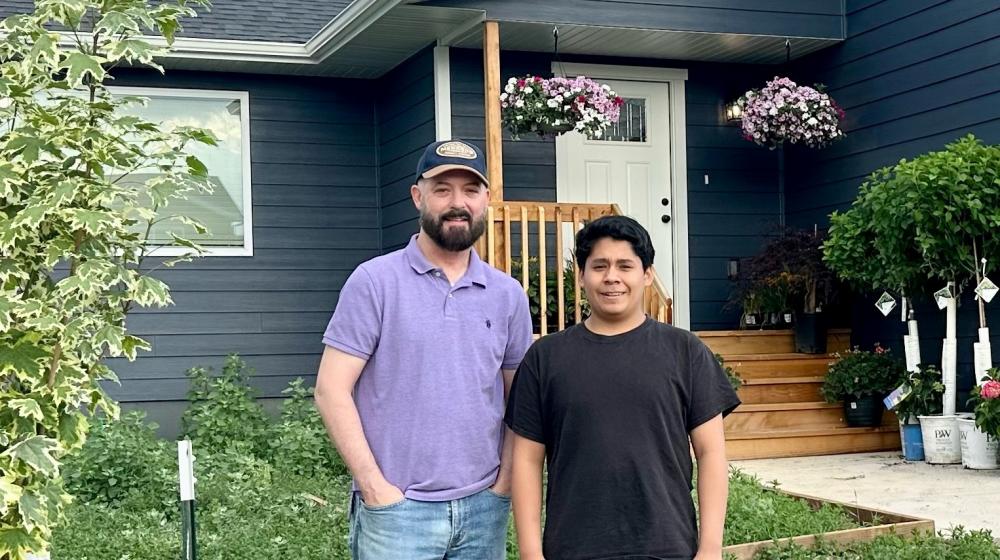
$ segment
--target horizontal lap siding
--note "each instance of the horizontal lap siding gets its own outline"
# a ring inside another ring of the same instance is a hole
[[[824,83],[848,115],[845,121],[846,139],[822,151],[799,150],[789,155],[788,220],[803,227],[827,226],[829,212],[849,208],[861,183],[876,169],[937,149],[970,132],[991,145],[1000,142],[1000,10],[994,0],[886,0],[881,2],[856,0],[847,2],[847,39],[842,44],[804,59],[799,66],[803,78]],[[877,341],[896,343],[900,340],[899,322],[869,313],[873,299],[864,295],[856,305],[854,324],[855,341],[867,344]],[[959,407],[963,406],[965,391],[972,385],[971,344],[977,324],[974,303],[970,301],[959,310]],[[928,307],[920,309],[925,361],[940,363],[940,340],[943,336],[942,313]],[[1000,317],[998,309],[987,306],[989,320],[995,323]]]
[[[379,152],[379,164],[380,220],[383,252],[388,252],[405,246],[411,236],[419,230],[418,214],[411,200],[410,189],[414,181],[415,168],[425,146],[436,139],[433,76],[433,48],[426,48],[375,82],[377,133]]]
[[[137,72],[120,72],[116,85],[249,91],[254,241],[254,257],[207,257],[153,273],[170,286],[175,305],[162,309],[138,309],[127,318],[130,330],[151,342],[152,349],[135,362],[109,360],[123,382],[107,387],[112,397],[145,409],[171,433],[177,425],[174,411],[189,389],[184,371],[199,364],[220,369],[227,353],[237,352],[255,369],[252,381],[263,397],[277,397],[291,378],[314,377],[322,349],[320,338],[344,281],[356,265],[379,254],[378,157],[370,82],[361,81],[171,72],[165,77]]]
[[[686,84],[690,283],[692,329],[733,328],[737,321],[737,310],[725,308],[730,286],[726,271],[728,259],[753,255],[778,221],[777,175],[775,154],[745,141],[739,136],[738,128],[721,121],[723,104],[771,72],[769,68],[719,64],[667,63],[662,61],[567,57],[573,61],[644,66],[663,66],[689,69],[689,78]],[[504,198],[508,200],[556,201],[555,142],[527,134],[516,142],[504,131]],[[483,112],[482,56],[480,51],[453,49],[451,53],[453,129],[455,135],[482,144],[485,128]],[[550,75],[551,56],[537,53],[502,52],[501,73],[503,78],[527,74]]]

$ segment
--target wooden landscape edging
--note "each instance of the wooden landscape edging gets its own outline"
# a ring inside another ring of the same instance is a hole
[[[723,553],[732,555],[739,560],[750,560],[759,550],[790,542],[807,547],[816,543],[820,539],[826,542],[842,543],[871,541],[878,536],[893,533],[900,535],[907,535],[917,532],[935,532],[934,520],[909,516],[817,497],[771,488],[764,489],[782,494],[807,502],[815,510],[825,503],[839,506],[849,515],[862,524],[872,523],[876,519],[881,523],[877,525],[824,533],[817,535],[807,535],[732,545],[723,548]]]

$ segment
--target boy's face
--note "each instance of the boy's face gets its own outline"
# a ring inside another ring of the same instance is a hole
[[[651,269],[644,270],[641,261],[628,241],[604,238],[597,241],[581,272],[581,285],[585,291],[593,313],[600,319],[610,322],[630,320],[643,313],[642,306],[644,289],[651,285],[653,279]]]

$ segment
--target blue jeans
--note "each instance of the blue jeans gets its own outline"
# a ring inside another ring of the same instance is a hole
[[[506,558],[506,536],[511,498],[499,495],[487,489],[466,498],[441,502],[429,502],[406,499],[386,506],[370,507],[364,504],[357,492],[353,495],[350,513],[350,547],[353,560],[502,560]]]

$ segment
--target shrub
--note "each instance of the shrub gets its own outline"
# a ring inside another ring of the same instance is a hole
[[[934,365],[919,364],[919,371],[907,374],[907,383],[911,389],[910,393],[894,410],[901,421],[906,422],[919,416],[926,415],[941,414],[943,406],[943,396],[945,388],[942,379],[942,374]]]
[[[271,435],[270,462],[280,472],[306,476],[329,475],[348,475],[346,467],[337,453],[329,438],[321,418],[310,397],[311,393],[305,386],[302,378],[296,378],[283,392],[287,397],[283,404],[280,423],[273,428]]]
[[[68,458],[64,475],[68,488],[78,499],[93,503],[116,504],[136,493],[140,493],[150,498],[149,505],[155,508],[176,503],[177,479],[175,461],[167,442],[157,438],[155,432],[156,425],[143,422],[146,414],[136,411],[123,416],[120,420],[116,421],[105,418],[98,418],[86,443],[78,454]]]
[[[221,450],[235,446],[260,456],[267,456],[265,450],[268,420],[263,408],[255,399],[257,393],[247,384],[251,369],[236,355],[229,355],[226,360],[221,376],[214,378],[210,376],[211,369],[196,367],[186,372],[192,383],[188,396],[191,403],[182,416],[182,434],[191,439],[199,450]]]
[[[890,351],[876,344],[873,352],[865,351],[855,348],[842,354],[835,354],[836,361],[831,364],[820,391],[826,401],[832,403],[845,398],[859,398],[867,396],[877,396],[881,398],[899,385],[906,377],[905,366],[891,355]]]

